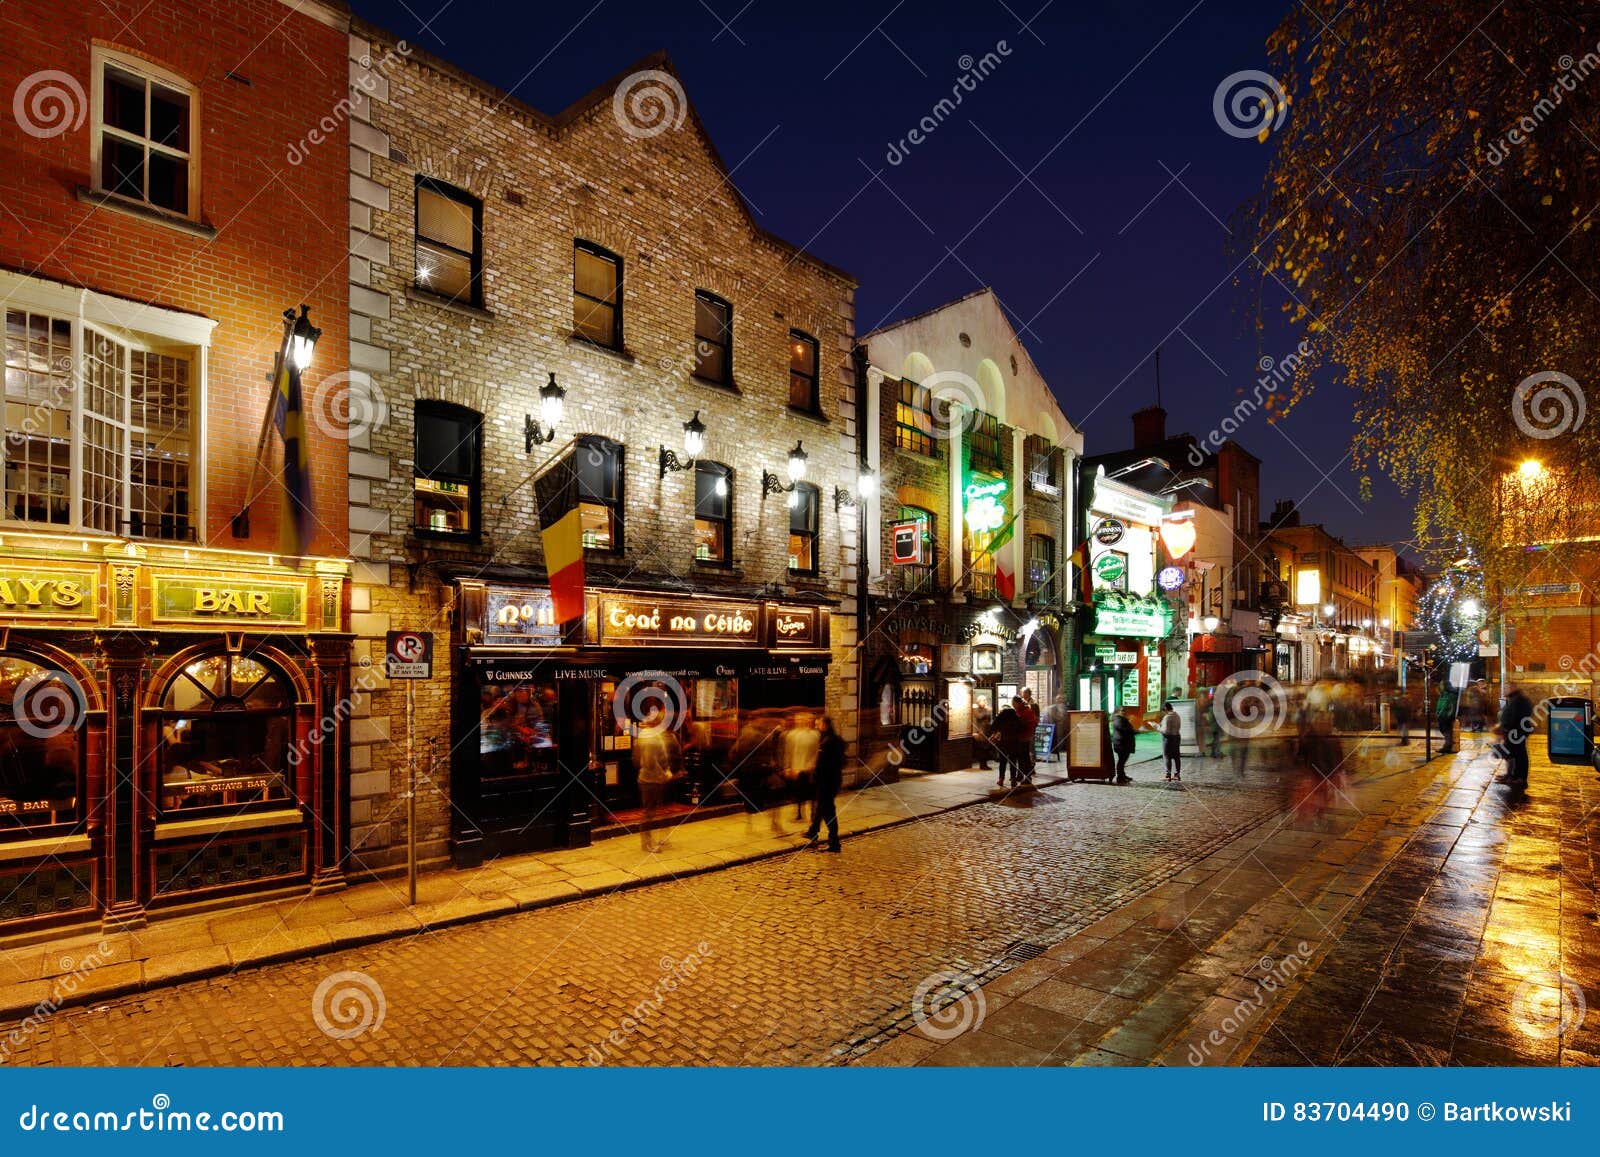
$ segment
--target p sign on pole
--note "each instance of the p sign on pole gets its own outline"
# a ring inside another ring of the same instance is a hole
[[[417,877],[415,741],[415,681],[430,679],[432,674],[433,636],[431,632],[410,630],[390,630],[386,637],[385,669],[389,679],[406,680],[406,716],[408,780],[407,801],[408,891],[410,904],[415,905]]]

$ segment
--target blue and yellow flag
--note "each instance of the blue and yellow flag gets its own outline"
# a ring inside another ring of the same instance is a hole
[[[284,446],[284,499],[280,509],[281,552],[286,555],[301,556],[307,553],[312,537],[312,501],[310,471],[300,376],[291,359],[286,357],[282,361],[275,389],[274,420]]]

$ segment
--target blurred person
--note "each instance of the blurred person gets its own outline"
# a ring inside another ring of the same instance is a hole
[[[778,756],[777,750],[778,734],[775,720],[765,710],[755,710],[747,713],[730,754],[731,771],[735,778],[746,813],[748,833],[756,814],[764,810],[767,798],[774,790],[774,776],[780,787],[783,782],[777,768]],[[786,834],[779,813],[782,804],[770,817],[774,834]]]
[[[676,741],[665,726],[663,713],[659,707],[652,707],[641,724],[632,746],[632,751],[643,812],[641,827],[641,842],[643,850],[652,854],[665,848],[665,841],[657,841],[653,829],[661,807],[665,800],[667,788],[674,778],[673,757]]]
[[[1166,781],[1181,781],[1181,720],[1170,701],[1163,703],[1159,719],[1145,725],[1162,735],[1162,751],[1166,773],[1164,777]]]
[[[1530,697],[1516,683],[1508,683],[1507,698],[1499,713],[1497,735],[1501,736],[1500,742],[1507,761],[1507,771],[1496,780],[1515,788],[1526,788],[1529,779],[1530,763],[1527,742],[1534,727],[1534,706]]]
[[[1391,709],[1398,735],[1398,745],[1408,745],[1410,741],[1410,729],[1412,710],[1409,694],[1402,690],[1392,700]]]
[[[1121,783],[1130,783],[1132,778],[1126,774],[1127,763],[1136,748],[1136,732],[1130,717],[1130,708],[1124,706],[1112,715],[1110,720],[1111,742],[1112,751],[1116,758],[1114,782]]]
[[[981,770],[988,770],[990,760],[993,754],[993,746],[990,739],[990,733],[993,722],[993,713],[985,700],[979,699],[973,706],[972,719],[976,767]]]
[[[821,735],[813,726],[811,715],[802,713],[792,717],[790,727],[783,733],[782,760],[783,775],[788,784],[796,806],[795,820],[805,820],[805,803],[812,790],[812,780],[816,769]]]
[[[846,745],[835,729],[832,719],[825,714],[820,720],[819,742],[814,765],[814,787],[812,817],[805,835],[808,845],[816,847],[823,823],[828,827],[827,852],[837,853],[841,851],[836,803],[836,796],[841,788]]]
[[[1053,730],[1050,751],[1051,755],[1055,757],[1066,748],[1070,719],[1070,708],[1065,694],[1057,694],[1045,714],[1045,720],[1053,726]]]
[[[1032,782],[1034,774],[1035,742],[1040,717],[1037,707],[1033,702],[1030,689],[1025,688],[1022,693],[1014,702],[1014,706],[1023,725],[1020,748],[1018,752],[1019,764],[1019,774],[1016,782]]]
[[[1027,726],[1020,709],[1026,706],[1019,696],[1012,699],[1011,703],[1003,708],[995,718],[991,734],[999,754],[997,787],[1014,786],[1020,782],[1023,767],[1021,750],[1026,741]]]
[[[1441,686],[1440,693],[1434,705],[1435,721],[1443,737],[1443,744],[1439,754],[1451,754],[1454,750],[1454,726],[1457,702],[1456,696],[1447,683]]]

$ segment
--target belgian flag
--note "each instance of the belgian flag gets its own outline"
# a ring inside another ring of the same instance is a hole
[[[535,490],[547,573],[551,589],[556,622],[562,624],[582,616],[584,608],[585,579],[580,507],[578,500],[578,480],[573,453],[570,449],[535,477]]]
[[[280,361],[274,396],[274,423],[284,445],[284,500],[280,508],[280,550],[284,555],[298,557],[307,554],[311,542],[313,526],[311,480],[300,374],[291,357],[283,356]]]

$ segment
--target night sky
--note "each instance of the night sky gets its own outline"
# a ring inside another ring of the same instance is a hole
[[[357,13],[551,114],[653,50],[668,50],[693,104],[763,226],[856,275],[859,334],[991,284],[1093,454],[1130,445],[1130,412],[1156,400],[1153,352],[1160,346],[1162,395],[1170,432],[1209,433],[1256,382],[1258,359],[1290,353],[1301,336],[1279,321],[1279,295],[1263,292],[1227,246],[1238,208],[1258,189],[1271,146],[1224,133],[1213,114],[1213,96],[1225,76],[1266,66],[1264,40],[1282,14],[1282,3],[1132,0],[1100,4],[1014,0],[935,4],[884,0],[796,5],[761,0],[513,5],[456,0],[354,0]],[[1347,456],[1352,429],[1349,392],[1329,381],[1277,426],[1258,414],[1234,436],[1262,460],[1262,506],[1287,496],[1349,543],[1410,539],[1410,504],[1385,479],[1374,479],[1374,500],[1363,504]],[[1002,58],[926,140],[890,160],[891,150],[987,52]]]

